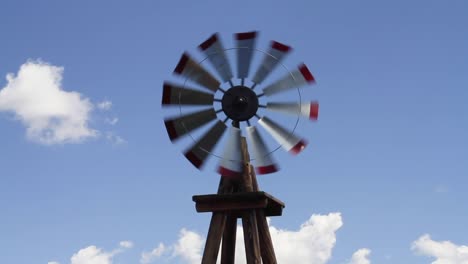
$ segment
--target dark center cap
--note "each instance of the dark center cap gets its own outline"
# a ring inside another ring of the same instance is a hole
[[[248,120],[253,117],[256,113],[258,109],[259,104],[257,95],[250,88],[243,86],[235,86],[227,90],[224,94],[222,100],[222,109],[227,116],[231,119],[235,121],[244,121]]]

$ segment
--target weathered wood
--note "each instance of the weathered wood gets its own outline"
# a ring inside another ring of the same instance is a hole
[[[256,215],[258,227],[261,254],[263,262],[263,263],[276,264],[277,262],[273,245],[271,238],[268,225],[265,214],[262,210],[257,210]]]
[[[237,224],[237,217],[231,214],[228,214],[227,217],[222,241],[222,245],[221,264],[234,264],[235,262],[235,246],[236,242]]]
[[[212,216],[210,224],[204,251],[202,260],[202,264],[211,264],[216,263],[217,257],[218,256],[221,239],[224,231],[226,220],[226,214],[221,212],[215,212]]]
[[[239,210],[260,208],[264,210],[266,216],[280,216],[284,207],[284,203],[266,192],[239,192],[231,194],[201,195],[193,196],[192,200],[196,202],[197,212],[208,212],[231,211]]]
[[[242,177],[242,186],[243,191],[248,192],[249,192],[253,191],[252,178],[251,179],[250,164],[250,156],[248,152],[247,142],[245,137],[242,137],[241,142],[242,153],[244,164],[243,172]]]
[[[242,210],[249,209],[262,208],[266,208],[268,204],[268,200],[266,199],[263,199],[259,200],[252,201],[238,202],[229,202],[229,201],[218,204],[214,203],[210,204],[197,204],[196,208],[198,212],[220,212],[225,211]]]
[[[247,264],[261,264],[260,251],[260,245],[257,226],[256,215],[254,210],[248,210],[243,214],[242,219],[243,228],[244,236],[245,249]]]

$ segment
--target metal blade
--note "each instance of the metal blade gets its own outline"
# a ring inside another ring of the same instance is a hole
[[[253,31],[254,32],[236,33],[235,36],[237,52],[237,76],[240,80],[248,77],[251,63],[255,47],[257,32]]]
[[[272,41],[271,45],[260,66],[254,76],[252,80],[254,83],[259,84],[263,82],[266,78],[288,53],[291,49],[291,47],[275,41]]]
[[[166,82],[164,82],[163,89],[162,106],[171,105],[212,105],[214,100],[214,96],[215,95],[196,90],[187,88]]]
[[[250,143],[249,149],[252,153],[255,158],[255,169],[258,174],[264,174],[273,173],[278,171],[278,167],[273,160],[272,153],[268,152],[266,145],[255,126],[246,126],[247,137]]]
[[[301,64],[297,69],[289,73],[285,76],[272,84],[267,86],[263,89],[263,93],[267,96],[271,96],[271,95],[279,93],[292,89],[299,88],[307,84],[315,83],[315,79],[305,64]]]
[[[226,55],[225,50],[221,42],[218,37],[218,33],[215,33],[203,43],[199,45],[200,50],[208,57],[208,61],[213,65],[215,69],[221,77],[224,82],[227,82],[231,80],[233,76],[231,68]]]
[[[218,143],[226,128],[226,126],[223,122],[218,120],[196,143],[185,152],[185,157],[197,168],[201,169],[207,159],[209,154],[214,148]]]
[[[297,103],[277,103],[271,102],[273,103],[267,103],[266,107],[267,109],[272,111],[295,115],[300,115],[308,118],[311,120],[317,120],[318,118],[319,105],[318,102],[302,103],[301,104]]]
[[[229,127],[228,136],[225,146],[223,154],[218,169],[218,173],[223,176],[227,176],[232,177],[237,176],[242,173],[243,167],[243,160],[241,146],[241,129],[234,127]]]
[[[280,144],[282,148],[289,152],[293,154],[297,154],[301,152],[305,148],[307,144],[305,140],[298,137],[280,125],[276,123],[272,120],[264,116],[258,121],[261,126]]]
[[[173,119],[165,120],[165,125],[169,136],[172,142],[177,139],[195,129],[204,125],[213,120],[217,118],[216,114],[213,108],[203,110]]]
[[[192,81],[208,89],[214,93],[220,86],[220,82],[205,69],[188,55],[187,53],[184,53],[181,58],[174,71],[174,73],[183,76]]]

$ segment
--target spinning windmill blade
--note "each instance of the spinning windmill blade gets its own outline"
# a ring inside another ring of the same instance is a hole
[[[254,76],[252,80],[255,84],[261,84],[266,78],[291,50],[291,47],[276,41],[272,41],[271,45],[260,66]]]
[[[223,46],[218,38],[218,36],[215,32],[211,37],[201,44],[199,46],[200,50],[205,54],[210,62],[218,73],[222,78],[224,82],[230,82],[233,76],[231,68],[226,55]]]
[[[202,126],[213,120],[217,117],[214,109],[210,108],[210,109],[203,110],[173,119],[169,119],[165,120],[165,125],[169,136],[172,141],[176,140],[181,137],[193,130]]]
[[[218,120],[210,129],[210,130],[203,135],[196,143],[185,152],[185,157],[197,168],[201,168],[204,164],[209,154],[213,149],[219,141],[224,132],[227,126],[222,122]]]
[[[183,76],[192,81],[208,89],[213,92],[217,91],[221,83],[205,69],[199,64],[195,61],[186,53],[184,53],[181,58],[174,71],[174,73]]]
[[[261,137],[255,126],[248,126],[246,129],[248,138],[251,145],[250,149],[252,152],[254,157],[256,157],[255,162],[256,165],[255,168],[258,174],[265,174],[272,173],[278,171],[277,165],[274,161],[272,156],[268,151],[265,143]]]
[[[235,176],[241,173],[243,168],[242,154],[241,145],[241,129],[234,127],[230,127],[228,136],[220,164],[218,168],[218,173],[224,176]]]
[[[262,117],[259,121],[259,123],[285,150],[293,154],[298,154],[306,147],[307,143],[306,141],[291,133],[286,129],[272,120],[266,117]]]
[[[255,48],[255,44],[256,40],[257,32],[253,31],[254,32],[239,33],[235,34],[236,45],[237,55],[237,77],[242,80],[248,77],[249,72],[251,63],[253,56],[253,52]]]
[[[268,86],[263,89],[263,93],[267,96],[269,96],[286,91],[292,89],[299,88],[305,85],[315,83],[315,79],[305,64],[302,64],[295,70],[289,73],[285,76],[279,80]]]
[[[179,86],[171,83],[165,82],[163,88],[162,105],[166,106],[171,105],[212,105],[214,100],[214,94],[211,94]]]
[[[318,118],[319,104],[316,102],[304,103],[298,104],[300,103],[280,103],[268,102],[266,106],[267,109],[273,111],[289,114],[296,115],[300,115],[308,118],[311,120],[317,120]]]
[[[171,83],[164,81],[162,106],[179,106],[180,110],[188,106],[209,106],[209,108],[171,118],[165,120],[165,124],[169,137],[173,142],[210,123],[215,120],[214,124],[200,137],[184,152],[186,158],[197,168],[202,168],[220,141],[225,139],[224,147],[219,162],[217,171],[220,175],[233,177],[242,173],[244,167],[243,152],[241,144],[243,130],[249,141],[249,149],[253,155],[256,170],[258,174],[266,174],[278,171],[279,166],[274,160],[270,149],[261,136],[256,126],[251,124],[252,118],[257,118],[259,124],[282,148],[291,153],[297,154],[305,148],[306,141],[292,133],[286,128],[264,115],[260,117],[258,111],[270,111],[305,117],[316,121],[318,114],[318,103],[313,101],[308,103],[286,102],[268,102],[260,105],[259,98],[264,95],[268,97],[293,89],[297,89],[305,85],[315,83],[315,78],[304,64],[268,86],[264,86],[260,95],[253,91],[256,86],[262,84],[290,51],[291,47],[273,40],[251,80],[253,85],[249,87],[244,84],[244,80],[248,78],[253,59],[257,36],[257,31],[248,32],[235,34],[234,39],[237,62],[237,72],[236,76],[240,81],[240,85],[234,85],[232,70],[226,52],[218,34],[214,34],[198,46],[200,50],[221,78],[222,83],[200,64],[191,58],[187,53],[183,54],[174,71],[175,74],[201,86],[208,91],[201,91],[197,89]],[[226,116],[223,121],[219,120],[217,114],[222,112]],[[229,83],[231,87],[225,90],[220,87],[225,83]],[[232,126],[225,125],[231,119]],[[215,97],[221,93],[221,100]],[[247,126],[242,126],[241,122],[246,122]],[[222,137],[227,129],[227,136]]]

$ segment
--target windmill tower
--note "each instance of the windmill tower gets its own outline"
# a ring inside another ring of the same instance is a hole
[[[272,118],[265,116],[263,112],[277,112],[315,120],[318,116],[318,103],[301,101],[289,102],[274,102],[269,99],[292,90],[298,91],[303,86],[315,83],[315,79],[304,63],[271,84],[264,85],[264,81],[280,65],[286,69],[282,62],[292,49],[288,46],[273,40],[266,51],[256,49],[257,31],[234,34],[235,47],[230,49],[224,48],[217,33],[199,45],[200,50],[206,57],[199,63],[187,53],[183,54],[174,71],[176,75],[186,78],[183,85],[165,82],[163,88],[162,105],[166,107],[178,106],[181,114],[165,120],[165,125],[170,139],[174,142],[183,137],[189,135],[201,127],[210,126],[205,132],[194,140],[192,145],[184,151],[184,155],[195,167],[201,169],[211,155],[220,158],[217,171],[221,176],[217,194],[193,196],[197,212],[211,212],[212,216],[202,260],[203,264],[216,263],[221,246],[221,264],[234,263],[237,220],[242,220],[247,263],[277,263],[267,223],[266,216],[280,216],[285,204],[268,193],[260,191],[255,174],[267,174],[276,172],[279,168],[266,142],[263,138],[254,121],[283,149],[293,154],[299,154],[306,146],[306,140],[294,134],[294,129],[288,129]],[[230,50],[234,51],[237,62],[237,74],[235,79],[226,53]],[[260,53],[262,58],[256,72],[249,78],[250,66],[256,53]],[[223,154],[218,155],[213,152],[218,143],[224,138]],[[205,61],[209,63],[221,80],[210,73],[201,63]],[[187,114],[182,114],[182,109],[196,106],[203,108]],[[250,158],[250,151],[255,159]]]

